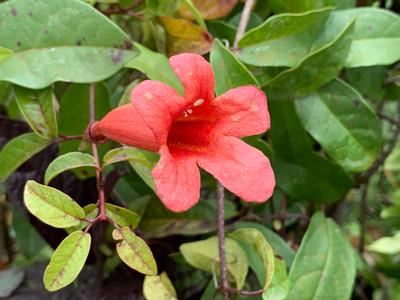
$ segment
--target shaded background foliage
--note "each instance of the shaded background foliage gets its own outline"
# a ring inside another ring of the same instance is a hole
[[[23,203],[23,189],[27,180],[33,179],[42,183],[48,166],[58,156],[75,151],[90,153],[90,145],[84,140],[67,140],[66,136],[82,135],[89,121],[89,83],[96,82],[96,116],[99,120],[112,108],[128,102],[130,90],[145,78],[160,80],[182,92],[182,86],[168,65],[167,57],[182,52],[204,54],[213,66],[216,79],[216,95],[241,85],[256,84],[266,92],[272,121],[271,129],[267,134],[245,139],[270,157],[277,180],[277,187],[273,197],[263,205],[249,205],[229,193],[226,197],[227,262],[233,285],[258,290],[271,275],[271,286],[256,299],[398,299],[400,294],[399,267],[400,237],[398,232],[400,225],[400,145],[397,141],[400,134],[400,5],[400,1],[304,0],[300,1],[258,0],[251,12],[246,33],[237,42],[235,39],[244,5],[243,1],[109,0],[9,0],[0,4],[0,229],[0,296],[12,299],[143,299],[143,276],[123,265],[116,254],[110,227],[97,223],[91,230],[93,241],[86,265],[75,283],[55,293],[46,292],[41,281],[42,272],[53,251],[67,235],[66,230],[51,228],[28,213]],[[213,240],[216,228],[215,183],[210,175],[203,173],[202,199],[196,207],[182,214],[168,212],[155,196],[149,171],[157,160],[157,156],[137,149],[107,151],[119,147],[112,142],[99,146],[100,156],[110,163],[106,170],[105,187],[108,202],[133,210],[142,216],[136,234],[146,240],[154,255],[160,273],[165,271],[168,277],[146,277],[144,291],[148,299],[212,299],[215,291],[213,267],[218,261]],[[70,168],[53,179],[50,185],[66,193],[83,207],[98,200],[93,168]],[[252,228],[258,231],[247,231],[247,243],[236,242],[240,228]],[[275,273],[265,273],[263,262],[275,260]],[[253,233],[257,241],[265,238],[272,250],[250,242]],[[14,146],[4,147],[10,140],[32,131]],[[240,268],[229,259],[229,254],[242,263]],[[168,276],[175,288],[170,288]]]

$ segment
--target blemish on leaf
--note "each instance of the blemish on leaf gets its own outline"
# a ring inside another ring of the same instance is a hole
[[[133,47],[133,43],[131,41],[127,40],[126,42],[125,40],[125,47],[127,50],[131,50]]]
[[[21,46],[21,42],[19,41],[17,41],[16,46],[19,47]]]
[[[354,107],[358,108],[360,105],[360,101],[358,100],[353,100],[353,103]]]
[[[18,14],[16,9],[14,8],[11,9],[11,13],[13,16],[17,16],[17,14]]]
[[[48,29],[45,29],[44,32],[45,35],[49,34],[48,33]]]
[[[31,17],[33,17],[33,13],[31,12],[30,12],[27,14]]]
[[[123,51],[120,49],[116,50],[115,52],[115,50],[111,50],[110,55],[110,57],[112,61],[114,64],[118,64],[122,61],[123,57]]]
[[[322,149],[320,144],[318,143],[313,144],[313,147],[312,147],[314,151],[320,151]]]
[[[81,40],[77,40],[76,43],[77,46],[81,46],[82,45],[82,41]]]

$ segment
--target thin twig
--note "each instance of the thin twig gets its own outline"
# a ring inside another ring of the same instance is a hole
[[[96,165],[96,178],[98,193],[98,200],[97,204],[99,209],[99,214],[98,216],[101,221],[106,221],[107,219],[105,208],[105,203],[104,182],[99,157],[97,149],[97,145],[92,140],[91,142],[93,155],[95,159]],[[89,92],[90,110],[90,122],[91,124],[95,122],[95,85],[91,83]]]
[[[245,32],[249,21],[251,10],[255,3],[255,0],[246,0],[241,16],[238,28],[236,34],[233,46],[233,48],[237,48],[238,47],[238,43],[241,38]]]
[[[227,273],[227,269],[225,257],[225,250],[224,221],[224,188],[221,183],[217,182],[217,214],[218,236],[218,241],[219,255],[220,267],[221,283],[220,288],[224,296],[224,300],[228,300],[229,298],[228,284]]]
[[[364,252],[365,238],[365,223],[367,206],[368,186],[368,182],[367,182],[361,186],[361,192],[360,209],[359,216],[360,230],[360,234],[358,248],[359,252],[362,253]]]
[[[367,182],[369,179],[384,163],[387,158],[393,150],[395,148],[397,141],[400,136],[400,119],[396,121],[396,125],[391,139],[389,142],[389,144],[386,149],[382,151],[380,156],[379,157],[369,169],[363,174],[357,178],[356,179],[356,183],[360,185],[361,184]],[[398,111],[400,114],[400,102],[398,105]]]
[[[231,288],[228,288],[229,292],[233,294],[237,294],[245,296],[258,296],[263,294],[264,290],[265,289],[261,289],[253,291],[239,290]]]
[[[81,140],[83,139],[83,135],[77,135],[71,136],[61,135],[61,134],[56,138],[54,140],[55,143],[59,143],[75,140]]]

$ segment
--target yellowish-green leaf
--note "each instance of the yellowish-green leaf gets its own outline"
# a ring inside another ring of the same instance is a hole
[[[54,178],[61,173],[65,171],[70,170],[77,168],[84,167],[91,167],[95,168],[96,164],[95,160],[93,156],[86,153],[78,152],[70,152],[56,158],[48,167],[45,174],[45,184],[47,184]]]
[[[275,258],[274,262],[275,267],[274,274],[272,279],[271,284],[268,289],[264,290],[263,296],[263,300],[284,300],[288,292],[289,286],[288,274],[287,273],[285,261],[281,259]]]
[[[210,34],[202,28],[188,20],[172,18],[167,16],[159,18],[161,24],[164,28],[167,34],[167,51],[169,56],[181,53],[187,52],[201,54],[205,54],[210,50],[211,46],[212,38]]]
[[[103,166],[105,166],[116,163],[124,161],[133,161],[142,164],[147,164],[148,160],[142,157],[140,150],[136,148],[130,147],[128,147],[124,146],[126,147],[115,148],[109,151],[104,155],[103,160]]]
[[[368,246],[368,250],[372,252],[376,252],[378,253],[392,255],[400,253],[400,232],[399,232],[392,237],[383,237],[375,241],[370,245]]]
[[[66,228],[79,225],[81,219],[84,218],[84,211],[76,202],[67,195],[57,189],[40,184],[30,179],[25,185],[24,196],[24,202],[29,211],[35,216],[48,225],[58,228]]]
[[[134,230],[137,226],[140,220],[140,216],[136,213],[128,209],[121,207],[108,203],[106,205],[106,212],[107,216],[113,220],[121,227],[129,227]]]
[[[48,139],[44,139],[33,133],[28,133],[18,136],[13,139],[3,147],[0,153],[0,182],[3,181],[13,172],[26,161],[35,154],[42,150],[52,142]]]
[[[187,262],[196,268],[219,275],[220,274],[219,265],[219,260],[218,241],[217,237],[212,237],[205,240],[182,244],[180,247],[180,251]],[[226,257],[226,261],[228,272],[228,280],[235,283],[237,288],[241,289],[244,285],[248,270],[248,261],[245,253],[238,243],[233,238],[226,238],[225,243]]]
[[[6,59],[12,55],[13,53],[13,51],[9,49],[1,47],[0,48],[0,62]]]
[[[113,238],[118,241],[116,248],[119,256],[128,266],[137,271],[144,274],[149,275],[153,275],[157,274],[157,266],[152,253],[150,249],[144,240],[137,236],[135,234],[130,228],[126,227],[122,228],[113,230]]]
[[[261,232],[254,228],[243,228],[235,231],[229,234],[229,236],[239,241],[245,242],[251,246],[261,258],[264,268],[264,278],[263,287],[265,291],[271,283],[273,277],[274,271],[274,256],[273,251],[271,247]]]
[[[137,159],[133,160],[132,158],[129,162],[132,167],[148,186],[154,190],[155,190],[155,186],[151,173],[152,170],[156,164],[158,160],[158,155],[148,151],[135,148],[132,148],[136,151],[136,155]]]
[[[65,238],[57,248],[54,253],[45,271],[43,279],[45,288],[50,291],[56,291],[68,285],[74,281],[81,271],[88,256],[91,244],[91,238],[90,234],[80,231],[76,231]]]
[[[143,294],[147,300],[177,300],[177,295],[175,289],[172,284],[166,272],[163,272],[159,275],[154,275],[156,276],[148,275],[145,278],[143,288]]]
[[[54,97],[51,88],[40,90],[32,90],[14,85],[14,90],[18,106],[22,114],[32,129],[34,131],[43,138],[54,138],[58,136],[58,128],[55,109],[54,106]]]

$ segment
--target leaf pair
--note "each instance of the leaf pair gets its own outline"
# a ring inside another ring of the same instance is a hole
[[[39,184],[31,180],[26,183],[24,194],[24,202],[29,211],[43,222],[57,228],[75,229],[56,249],[46,270],[44,276],[45,287],[50,291],[54,291],[64,287],[72,282],[79,274],[83,267],[89,253],[91,242],[91,238],[89,233],[80,231],[79,229],[87,226],[88,219],[97,215],[97,208],[93,205],[83,209],[67,195],[56,189]],[[137,214],[124,208],[109,204],[106,204],[106,214],[117,226],[113,233],[113,238],[118,241],[116,246],[118,255],[129,266],[133,269],[145,274],[157,274],[157,267],[150,249],[143,240],[132,231],[138,224],[140,218]]]

